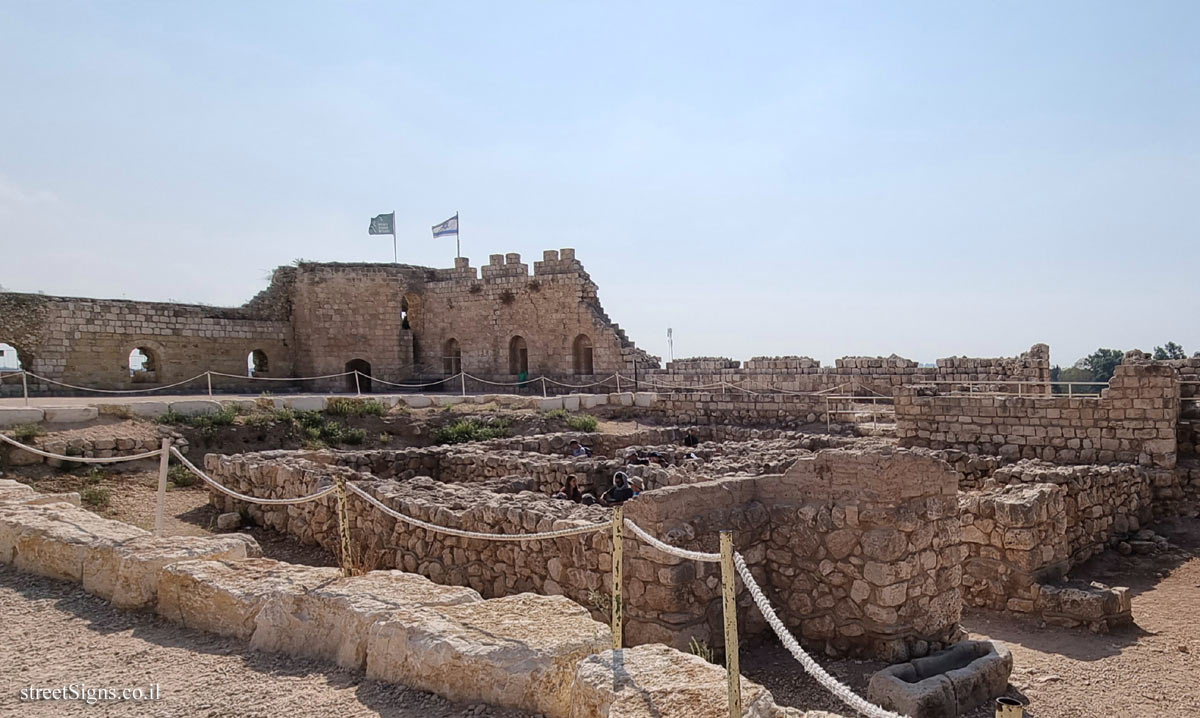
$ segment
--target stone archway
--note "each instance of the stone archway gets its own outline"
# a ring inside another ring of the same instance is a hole
[[[346,376],[347,382],[347,390],[351,392],[359,391],[366,392],[372,392],[371,365],[366,359],[356,358],[345,363],[345,372],[358,372],[358,376],[352,373]]]

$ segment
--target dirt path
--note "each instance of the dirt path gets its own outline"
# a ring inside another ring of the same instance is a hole
[[[399,718],[471,718],[476,717],[521,718],[526,714],[504,709],[451,703],[438,696],[392,684],[366,680],[362,674],[317,661],[251,651],[241,642],[175,626],[150,613],[116,610],[72,584],[19,573],[0,566],[0,673],[4,678],[0,691],[0,716],[40,717],[45,716],[186,716],[288,718],[391,716]],[[81,701],[21,702],[20,690],[29,687],[51,688],[80,684],[99,687],[135,688],[158,683],[162,700],[151,702],[104,701],[92,707]]]
[[[1013,653],[1014,665],[1009,694],[1027,703],[1026,715],[1035,718],[1092,718],[1111,715],[1126,718],[1193,718],[1200,715],[1200,521],[1190,520],[1154,527],[1176,545],[1177,551],[1153,557],[1127,558],[1109,554],[1077,571],[1076,575],[1132,588],[1134,624],[1108,634],[1095,634],[1086,630],[1039,627],[1038,621],[973,610],[964,615],[963,623],[973,637],[1003,641]],[[767,685],[780,704],[845,712],[840,703],[806,676],[786,651],[773,643],[747,650],[742,659],[743,673]],[[869,677],[884,664],[871,661],[821,661],[825,668],[864,695]],[[993,710],[984,707],[968,714],[969,718],[991,718]]]

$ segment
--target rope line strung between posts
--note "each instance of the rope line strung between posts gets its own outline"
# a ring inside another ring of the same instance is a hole
[[[720,562],[720,553],[707,553],[682,549],[670,545],[658,540],[640,527],[627,517],[623,524],[641,539],[655,548],[662,552],[682,558],[704,562]]]
[[[548,383],[570,388],[584,388],[606,384],[611,381],[615,380],[618,375],[615,374],[600,381],[586,384],[570,384],[557,381],[548,377],[544,377],[545,381]]]
[[[457,378],[462,374],[460,373],[445,378],[437,381],[419,384],[408,384],[391,382],[374,377],[365,375],[360,375],[374,382],[378,382],[386,385],[404,388],[419,388],[440,385]]]
[[[187,468],[194,474],[214,488],[234,498],[251,503],[267,505],[289,505],[303,503],[319,499],[333,492],[337,486],[330,486],[313,494],[301,497],[284,499],[265,499],[242,494],[224,486],[207,475],[184,457],[175,447],[171,447],[171,453]]]
[[[0,440],[33,454],[49,458],[80,463],[120,463],[156,457],[161,455],[162,449],[157,449],[149,452],[133,455],[109,457],[88,457],[61,455],[48,452],[26,445],[0,433]]]
[[[24,372],[29,376],[45,382],[78,390],[98,393],[113,394],[135,394],[151,392],[156,392],[190,383],[199,379],[207,376],[208,372],[202,373],[188,379],[168,385],[140,389],[122,390],[98,389],[79,386],[66,383],[51,379],[29,372]]]
[[[822,668],[799,644],[791,633],[778,617],[748,568],[741,553],[734,552],[734,565],[744,584],[750,593],[756,605],[782,643],[792,655],[816,681],[853,709],[870,718],[905,718],[899,714],[884,709],[865,700]]]
[[[315,380],[348,376],[355,372],[350,371],[334,374],[306,377],[271,377],[261,376],[239,375],[213,371],[206,372],[213,376],[218,376],[239,379],[245,379],[257,381],[286,381],[290,382]]]
[[[497,386],[523,386],[540,381],[542,377],[531,378],[524,381],[512,382],[498,382],[487,380],[468,374],[464,372],[463,376],[468,379],[482,383]]]
[[[607,522],[531,534],[498,534],[475,532],[435,525],[403,514],[388,507],[363,489],[352,483],[348,483],[347,487],[370,504],[392,517],[415,526],[439,533],[466,538],[499,541],[521,541],[550,539],[605,530],[611,527],[611,522]]]

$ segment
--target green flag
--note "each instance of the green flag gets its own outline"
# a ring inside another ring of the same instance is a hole
[[[371,219],[369,230],[369,235],[380,235],[395,234],[394,225],[394,211],[393,213],[381,214]]]

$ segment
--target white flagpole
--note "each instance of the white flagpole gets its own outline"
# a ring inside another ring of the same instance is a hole
[[[392,219],[394,258],[394,263],[398,263],[397,242],[396,238],[395,215],[395,211],[394,209],[392,215]]]
[[[458,211],[456,211],[455,219],[456,221],[456,258],[461,258],[461,239],[460,241],[461,224]]]

